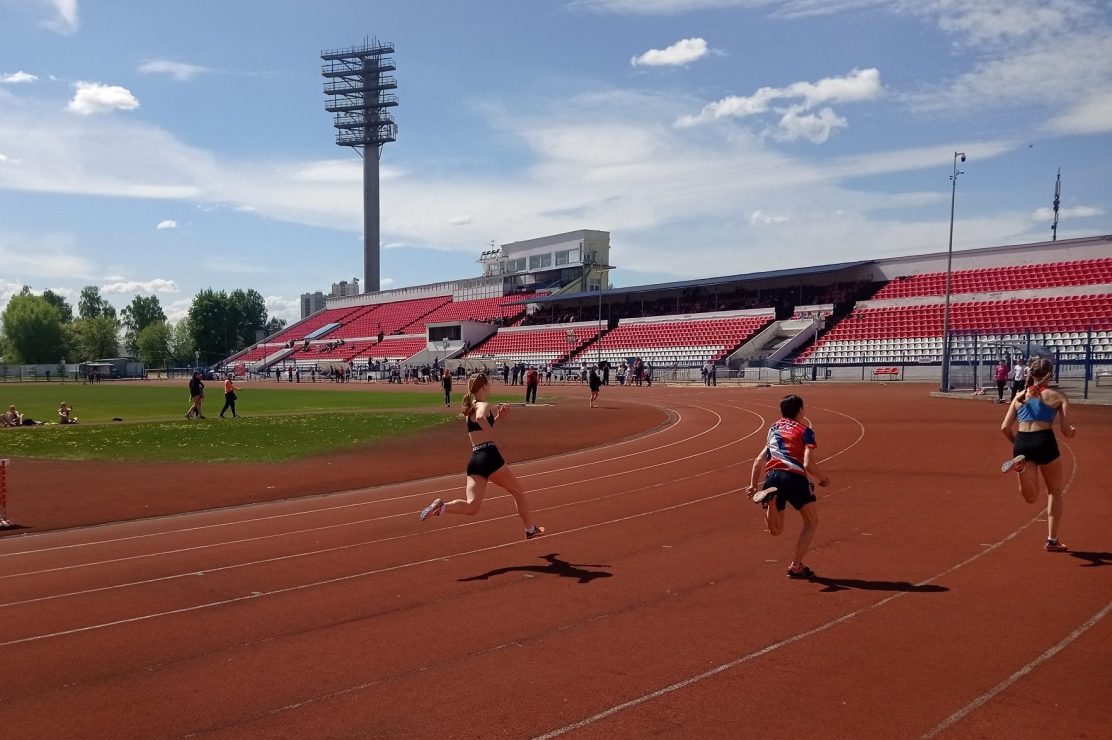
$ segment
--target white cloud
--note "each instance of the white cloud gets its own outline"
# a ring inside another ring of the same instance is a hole
[[[7,5],[18,11],[40,19],[38,24],[61,35],[71,35],[77,31],[79,26],[78,7],[78,0],[0,0],[0,5]]]
[[[67,106],[68,110],[84,115],[88,115],[107,112],[118,109],[123,110],[131,110],[138,107],[139,103],[130,91],[122,87],[81,81],[77,83],[74,97]]]
[[[9,157],[6,155],[2,153],[0,153],[0,164],[5,163],[9,161]]]
[[[170,219],[166,219],[158,223],[156,227],[157,230],[169,230],[176,229],[178,224],[175,220]]]
[[[957,36],[970,46],[1005,45],[1025,42],[1035,39],[1058,41],[1099,16],[1099,9],[1089,0],[978,0],[972,3],[961,0],[928,0],[924,2],[901,2],[897,7],[901,10],[933,18],[943,31]]]
[[[188,298],[183,298],[163,305],[163,311],[167,318],[168,323],[175,324],[183,319],[187,318],[188,314],[193,302],[193,297]]]
[[[1105,211],[1101,208],[1081,205],[1083,206],[1066,207],[1059,209],[1059,217],[1064,219],[1067,218],[1083,218],[1104,215]],[[1049,207],[1043,207],[1036,210],[1031,216],[1032,220],[1041,221],[1052,220],[1054,216],[1053,209]]]
[[[870,175],[937,169],[953,155],[952,143],[823,159],[795,157],[770,149],[762,136],[734,127],[706,127],[680,131],[667,124],[695,104],[689,99],[622,90],[598,90],[576,96],[508,106],[489,117],[499,136],[527,149],[526,164],[486,174],[469,169],[416,168],[400,172],[382,192],[383,244],[451,250],[472,255],[480,248],[473,228],[454,227],[450,221],[466,213],[491,237],[505,242],[588,227],[616,233],[614,263],[623,265],[622,281],[630,285],[636,264],[686,277],[782,266],[786,253],[798,264],[830,262],[832,245],[881,245],[858,236],[875,225],[874,210],[906,207],[893,197],[857,190],[850,185]],[[55,128],[38,127],[49,108],[0,109],[0,139],[20,161],[35,162],[35,168],[0,167],[0,187],[14,190],[183,199],[230,210],[250,203],[262,218],[347,230],[354,245],[362,231],[362,191],[357,186],[358,162],[237,159],[190,146],[164,130],[123,117],[68,117],[53,119]],[[880,232],[903,239],[895,245],[903,254],[933,249],[946,231],[948,208],[937,208],[938,218],[899,228],[898,214],[886,214]],[[988,218],[977,232],[960,220],[961,241],[976,233],[992,244],[1033,227],[1026,213]],[[981,161],[1015,148],[1009,141],[962,142],[971,159]],[[801,88],[795,102],[847,95],[815,82]],[[812,221],[823,215],[851,225],[825,236],[823,224]],[[949,187],[943,174],[937,190],[949,201]],[[924,203],[939,194],[910,194]],[[789,221],[772,220],[790,213]]]
[[[9,281],[0,277],[0,314],[5,309],[9,300],[16,295],[18,295],[22,289],[22,284]]]
[[[835,115],[831,108],[825,107],[816,114],[801,115],[799,107],[792,107],[785,112],[779,123],[779,131],[774,135],[778,140],[787,141],[792,141],[803,138],[815,143],[825,143],[834,129],[847,127],[846,119]]]
[[[104,293],[113,294],[148,293],[153,294],[179,293],[180,291],[175,281],[157,278],[146,281],[123,280],[104,284],[101,289]]]
[[[1096,92],[1080,102],[1065,113],[1049,121],[1048,128],[1059,133],[1068,134],[1092,134],[1112,131],[1112,89]]]
[[[142,64],[138,69],[139,73],[150,74],[165,74],[179,81],[188,81],[204,73],[212,71],[208,68],[197,65],[167,60],[154,60]]]
[[[294,299],[288,299],[281,296],[264,296],[264,302],[269,318],[276,318],[285,319],[288,325],[301,319],[300,313],[301,307],[300,298]]]
[[[64,35],[71,35],[78,30],[79,24],[77,0],[38,0],[54,10],[55,16],[45,23],[46,27]]]
[[[470,214],[462,215],[451,218],[448,223],[453,226],[459,226],[471,224],[472,218]]]
[[[766,213],[759,209],[752,211],[748,222],[752,225],[762,224],[767,225],[782,223],[789,221],[790,217],[787,215]]]
[[[699,114],[680,117],[675,124],[681,127],[689,127],[723,118],[743,118],[767,112],[775,100],[803,99],[801,103],[794,104],[783,110],[778,137],[787,140],[806,138],[816,143],[825,142],[834,129],[847,127],[846,120],[834,114],[830,107],[823,108],[817,115],[799,115],[821,104],[857,102],[875,99],[882,94],[879,72],[874,68],[861,70],[855,69],[845,76],[824,78],[814,82],[797,82],[782,88],[762,87],[750,96],[729,96],[705,106]]]
[[[38,79],[35,75],[21,71],[16,71],[18,72],[7,74],[0,74],[0,84],[17,84],[34,82]]]
[[[703,38],[694,37],[681,40],[664,49],[651,49],[631,59],[631,66],[680,66],[688,64],[701,58],[707,54],[708,48],[707,43]]]
[[[392,278],[385,277],[380,279],[380,288],[385,289],[393,286],[397,282]]]
[[[975,63],[971,71],[965,72],[946,84],[909,93],[902,97],[917,111],[955,111],[966,114],[983,108],[1022,105],[1041,105],[1067,108],[1089,99],[1099,100],[1101,94],[1107,94],[1112,76],[1112,56],[1106,52],[1112,45],[1112,29],[1106,26],[1070,34],[1070,53],[1063,53],[1058,40],[1006,47],[999,53],[990,54]]]

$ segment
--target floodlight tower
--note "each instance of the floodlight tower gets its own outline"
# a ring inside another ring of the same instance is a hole
[[[397,140],[397,125],[387,109],[398,105],[397,97],[389,91],[397,88],[396,78],[386,73],[396,70],[393,59],[387,56],[395,52],[393,44],[366,38],[361,46],[325,51],[321,54],[325,94],[328,98],[325,109],[332,113],[337,145],[353,147],[363,159],[364,251],[364,292],[377,292],[380,288],[380,226],[379,161],[383,144]]]

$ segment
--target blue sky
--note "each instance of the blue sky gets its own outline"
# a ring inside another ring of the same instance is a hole
[[[382,156],[383,288],[477,275],[477,254],[488,246],[585,227],[611,231],[613,282],[619,286],[946,249],[953,152],[968,154],[958,186],[955,249],[1048,239],[1055,172],[1063,168],[1063,208],[1059,238],[1112,232],[1112,10],[1101,0],[414,0],[403,2],[256,0],[179,2],[52,0],[0,0],[0,309],[23,284],[75,297],[89,283],[122,308],[137,294],[158,296],[172,318],[182,315],[199,289],[254,288],[267,298],[272,315],[295,319],[297,296],[361,274],[361,165],[353,150],[336,146],[322,91],[319,53],[374,37],[396,44],[399,139]]]

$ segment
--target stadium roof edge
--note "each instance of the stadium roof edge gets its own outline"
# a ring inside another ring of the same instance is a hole
[[[856,261],[811,267],[803,267],[698,279],[606,289],[604,293],[608,297],[637,293],[674,290],[729,284],[745,281],[765,280],[824,274],[875,263],[876,259]],[[599,297],[599,291],[580,291],[575,293],[561,294],[539,298],[525,298],[504,305],[511,305],[557,303],[564,301]]]

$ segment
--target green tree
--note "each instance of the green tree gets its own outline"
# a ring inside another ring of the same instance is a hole
[[[266,323],[264,331],[266,336],[274,335],[284,329],[287,323],[286,320],[276,317],[271,317]]]
[[[46,300],[58,310],[61,320],[65,323],[70,323],[73,319],[73,311],[71,306],[64,297],[48,289],[43,292],[42,297]]]
[[[164,321],[156,321],[142,328],[135,336],[135,345],[139,359],[149,367],[159,367],[166,363],[170,355],[171,327]]]
[[[264,298],[259,292],[253,289],[244,290],[238,288],[228,296],[230,307],[236,320],[236,334],[239,341],[233,345],[231,349],[238,349],[256,343],[256,331],[264,329],[267,322],[267,312]]]
[[[170,356],[179,365],[192,363],[196,347],[192,333],[192,329],[188,317],[184,317],[170,328],[167,348]]]
[[[125,331],[125,345],[129,352],[138,352],[137,337],[147,327],[158,322],[165,322],[166,318],[157,295],[146,298],[136,295],[130,304],[121,310],[121,322]]]
[[[210,357],[216,358],[225,356],[232,345],[231,334],[233,330],[228,313],[228,297],[224,291],[217,292],[211,289],[205,289],[196,295],[188,313],[190,331],[196,350],[200,352],[201,360],[207,364]]]
[[[93,318],[81,318],[74,321],[69,325],[70,335],[70,343],[77,356],[76,361],[87,361],[118,356],[119,348],[118,323],[114,315],[101,315]]]
[[[27,290],[11,298],[0,319],[2,323],[6,350],[5,362],[20,363],[56,363],[65,351],[65,343],[62,318],[57,308],[41,296],[32,295]]]
[[[80,294],[78,306],[78,311],[80,318],[89,319],[107,315],[116,320],[116,309],[101,296],[98,287],[90,285],[83,288]]]

